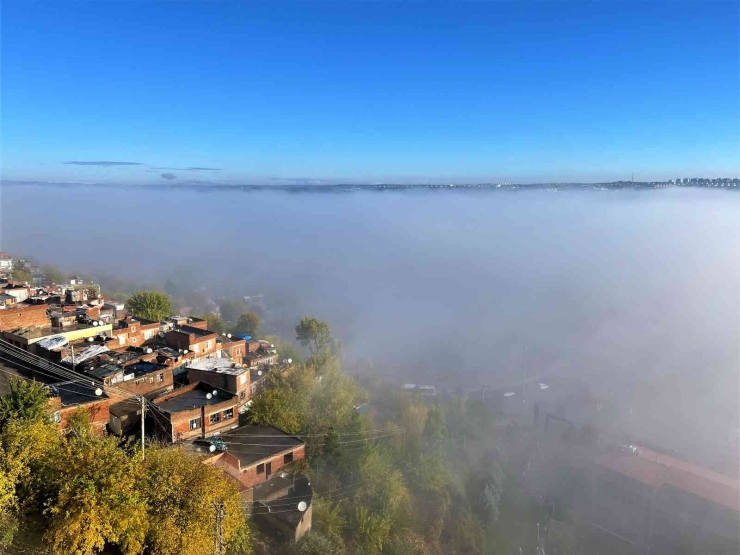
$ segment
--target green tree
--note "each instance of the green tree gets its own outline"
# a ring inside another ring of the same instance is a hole
[[[300,540],[288,550],[288,555],[343,555],[345,552],[341,540],[334,537],[329,537],[316,532],[311,532]]]
[[[149,516],[151,523],[147,536],[147,544],[151,553],[155,555],[207,555],[213,551],[213,525],[217,503],[223,503],[225,516],[223,522],[224,538],[231,547],[239,547],[239,554],[250,553],[251,540],[242,507],[237,483],[231,479],[219,468],[204,464],[197,455],[168,447],[154,447],[148,450],[139,475],[138,489],[146,493]]]
[[[296,340],[305,347],[308,347],[313,355],[323,352],[328,348],[331,342],[331,331],[328,323],[313,317],[304,317],[296,327]]]
[[[362,554],[373,555],[380,553],[389,537],[391,528],[391,522],[389,517],[383,514],[373,513],[363,506],[358,506],[353,515],[353,539]]]
[[[199,315],[193,315],[194,317],[199,318],[206,320],[207,324],[207,329],[215,332],[220,334],[226,331],[226,324],[220,316],[214,313],[209,313],[203,316]]]
[[[47,419],[49,414],[49,392],[41,382],[22,379],[11,378],[9,384],[10,390],[8,394],[0,398],[0,428],[10,419],[23,419],[38,420]]]
[[[224,321],[231,323],[236,322],[244,309],[244,302],[240,299],[227,298],[222,300],[219,305],[220,314]]]
[[[428,411],[424,427],[423,435],[423,439],[426,447],[434,452],[442,453],[448,438],[448,432],[444,412],[441,406],[435,404]]]
[[[61,284],[67,282],[67,275],[54,266],[48,265],[44,265],[41,269],[44,275],[54,284]]]
[[[341,503],[333,503],[326,502],[317,495],[315,495],[313,509],[313,526],[325,536],[330,539],[335,540],[340,546],[343,542],[342,538],[347,526],[347,520],[342,511]]]
[[[249,312],[240,315],[233,332],[241,335],[244,334],[254,337],[258,335],[261,322],[259,316],[253,312]]]
[[[95,437],[90,428],[86,431],[78,429],[84,425],[84,416],[75,423],[75,431],[68,434],[57,454],[49,461],[50,471],[45,473],[47,497],[43,501],[51,518],[50,525],[45,535],[54,554],[68,554],[91,555],[100,551],[109,543],[117,545],[124,555],[134,555],[142,552],[148,525],[145,500],[136,486],[136,478],[140,473],[134,460],[118,447],[118,440],[113,437]]]
[[[170,299],[165,293],[153,291],[142,291],[134,294],[128,298],[127,303],[128,308],[134,316],[150,320],[157,321],[163,320],[172,314],[172,307]]]

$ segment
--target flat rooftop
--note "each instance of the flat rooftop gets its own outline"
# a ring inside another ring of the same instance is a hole
[[[218,335],[217,332],[209,330],[204,330],[196,327],[184,325],[179,327],[174,330],[179,332],[188,334],[192,334],[198,337],[202,337],[214,335],[214,336]]]
[[[304,441],[273,426],[266,426],[246,425],[223,433],[218,437],[226,443],[228,453],[238,459],[242,467],[248,466],[286,450],[304,445]]]
[[[195,388],[186,391],[176,390],[172,393],[167,395],[159,400],[153,402],[164,411],[171,413],[187,410],[200,407],[218,404],[230,399],[237,400],[237,397],[217,388],[201,382],[199,382]],[[214,390],[217,391],[217,396],[212,394]],[[207,395],[211,395],[210,399]]]
[[[193,361],[193,362],[188,365],[188,369],[192,369],[230,375],[240,375],[249,371],[247,368],[241,368],[235,367],[235,363],[231,359],[217,358],[206,358]]]
[[[104,392],[99,396],[95,394],[97,386],[92,384],[85,384],[75,381],[55,383],[49,387],[59,395],[63,407],[74,406],[108,399],[108,397]]]

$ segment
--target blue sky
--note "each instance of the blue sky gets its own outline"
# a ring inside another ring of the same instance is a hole
[[[655,1],[377,2],[35,2],[10,0],[2,4],[2,171],[5,180],[75,181],[113,183],[252,182],[283,183],[301,179],[363,181],[566,181],[640,178],[657,179],[684,176],[738,176],[739,2]],[[139,165],[95,165],[88,162],[127,162]]]

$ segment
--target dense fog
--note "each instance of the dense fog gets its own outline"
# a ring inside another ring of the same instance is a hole
[[[712,454],[737,437],[740,354],[740,196],[732,192],[690,189],[599,191],[462,191],[350,192],[341,194],[221,191],[97,187],[13,186],[2,191],[2,248],[68,270],[119,273],[147,284],[162,284],[166,277],[194,288],[205,286],[214,297],[263,294],[273,327],[287,335],[298,317],[309,314],[328,321],[343,342],[348,362],[362,361],[403,382],[430,383],[449,390],[520,385],[524,371],[529,379],[552,382],[552,395],[557,395],[558,382],[578,377],[613,404],[619,426],[688,453]]]

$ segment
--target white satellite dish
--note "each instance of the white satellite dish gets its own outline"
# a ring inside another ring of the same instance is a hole
[[[261,376],[263,372],[260,370],[258,370],[258,376]]]
[[[513,392],[509,391],[504,394],[504,397],[510,397],[515,395],[515,392]]]
[[[146,352],[148,353],[146,354],[150,354],[154,352],[153,351],[151,348],[147,348]]]
[[[103,394],[103,390],[101,388],[97,388],[95,391],[95,393],[97,396],[101,396]]]
[[[226,333],[224,332],[220,335],[225,336],[226,336]]]
[[[542,383],[540,383],[539,386],[541,390],[545,390],[549,389],[549,385]]]
[[[233,334],[229,333],[227,334],[226,334],[228,338],[230,338],[233,336],[231,335]]]
[[[298,503],[298,510],[301,512],[305,512],[305,511],[307,508],[307,503],[304,501],[302,501]]]
[[[207,393],[206,396],[206,398],[210,400],[212,398],[212,394],[211,393]]]
[[[93,321],[93,326],[98,326],[99,324],[99,322],[97,321]]]
[[[214,389],[212,393],[213,396],[217,396],[218,393],[217,390]]]
[[[188,354],[189,351],[186,349],[184,351],[183,349],[183,354]]]
[[[209,450],[211,453],[215,452],[216,448],[216,446],[212,444],[209,446]]]
[[[292,362],[292,358],[288,358],[290,359],[287,359],[288,364],[292,364],[293,360]]]

